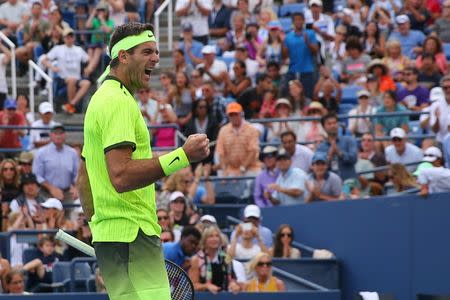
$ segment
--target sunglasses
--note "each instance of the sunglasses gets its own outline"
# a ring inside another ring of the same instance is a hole
[[[257,266],[261,267],[263,266],[270,267],[272,266],[272,262],[259,262],[258,261]]]
[[[396,137],[392,138],[393,143],[394,142],[398,142],[403,140],[402,139],[397,137]]]
[[[292,234],[290,233],[283,233],[282,232],[281,237],[286,237],[284,236],[291,237],[292,237]]]
[[[167,216],[158,216],[158,221],[164,220],[168,220],[170,218]]]
[[[30,166],[33,164],[31,163],[19,162],[19,165]]]

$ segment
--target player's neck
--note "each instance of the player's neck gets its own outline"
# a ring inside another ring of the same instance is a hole
[[[110,70],[110,74],[109,75],[114,77],[118,79],[127,89],[131,94],[134,94],[136,92],[130,87],[132,86],[129,81],[129,77],[126,75],[127,73],[126,71],[119,67]]]

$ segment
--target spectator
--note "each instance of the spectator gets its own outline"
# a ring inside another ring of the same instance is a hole
[[[171,231],[173,226],[170,219],[169,212],[167,209],[163,208],[158,208],[157,211],[158,224],[159,224],[162,230],[166,230]]]
[[[204,228],[204,230],[209,227],[212,226],[217,226],[217,221],[215,217],[207,214],[202,216],[199,221],[202,225]],[[221,232],[221,234],[223,238],[223,234]]]
[[[283,121],[281,122],[276,122],[267,124],[269,128],[267,139],[269,142],[274,141],[279,141],[283,132],[290,131],[297,132],[299,128],[299,121]],[[275,103],[275,118],[289,119],[292,115],[292,108],[291,104],[289,100],[284,98],[279,98]]]
[[[1,125],[18,126],[26,126],[26,121],[24,115],[16,110],[17,104],[14,99],[9,98],[5,100],[4,105],[4,110],[0,112],[0,119]],[[21,129],[2,129],[0,132],[0,148],[6,148],[15,149],[22,148],[22,144],[20,138],[25,135],[25,131]],[[8,157],[13,157],[17,154],[8,152],[4,154]]]
[[[12,267],[23,266],[23,256],[24,250],[31,246],[27,243],[19,243],[16,234],[11,231],[20,230],[35,229],[36,227],[35,221],[36,219],[31,217],[27,206],[22,206],[19,213],[11,213],[6,219],[8,223],[6,227],[7,227],[7,231],[11,232],[10,241],[10,262]]]
[[[283,45],[282,35],[283,33],[281,23],[278,21],[271,21],[267,24],[268,34],[267,39],[264,41],[259,49],[257,56],[257,60],[261,66],[265,66],[268,67],[268,62],[275,62],[279,64],[283,64],[282,53],[282,43]]]
[[[211,13],[208,17],[209,33],[210,37],[215,38],[222,38],[226,36],[226,33],[231,29],[230,22],[231,10],[224,5],[222,0],[214,0],[212,6]]]
[[[227,51],[233,51],[239,46],[245,46],[245,23],[246,19],[244,14],[237,12],[239,11],[234,11],[231,16],[232,28],[226,33],[225,44],[219,44],[224,52]]]
[[[175,225],[181,226],[194,225],[198,221],[199,215],[191,210],[190,205],[186,202],[188,201],[182,192],[178,191],[174,191],[170,196],[169,203],[169,217],[171,218],[170,222]]]
[[[175,113],[178,119],[178,124],[183,127],[189,122],[192,117],[192,104],[195,97],[195,92],[189,82],[189,79],[186,73],[178,72],[176,76],[175,94],[171,102],[174,108]]]
[[[184,51],[181,49],[175,49],[172,54],[174,69],[175,73],[183,73],[188,74],[189,79],[191,79],[190,76],[193,70],[193,66],[191,64],[187,64]]]
[[[64,209],[61,201],[55,198],[48,198],[45,202],[41,204],[43,208],[43,222],[39,222],[35,220],[36,223],[43,224],[39,229],[55,229],[59,228],[63,230],[73,230],[75,226],[73,223],[64,216]],[[38,219],[42,216],[37,216]]]
[[[424,53],[421,57],[421,65],[418,77],[418,81],[419,85],[424,87],[428,90],[438,86],[440,81],[442,77],[441,73],[437,70],[436,61],[434,55],[429,53]],[[431,100],[431,94],[430,96],[430,102]]]
[[[405,107],[413,111],[420,111],[425,107],[429,105],[429,90],[423,87],[418,84],[418,79],[419,71],[414,67],[407,67],[404,71],[404,75],[406,83],[406,87],[401,87],[397,92],[397,101],[402,103]]]
[[[303,27],[305,20],[303,13],[294,13],[292,16],[292,21],[295,29],[288,33],[285,38],[282,50],[283,59],[289,58],[289,67],[288,72],[286,75],[286,83],[293,79],[299,79],[304,86],[307,97],[311,98],[313,89],[315,84],[314,75],[315,56],[319,50],[319,47],[315,32],[308,29],[304,30]],[[316,27],[316,30],[320,31],[320,27]],[[315,0],[316,3],[321,0]]]
[[[389,40],[398,40],[402,47],[402,53],[411,59],[413,59],[419,50],[425,39],[425,35],[421,31],[415,30],[410,29],[411,25],[409,17],[404,14],[400,14],[395,19],[397,26],[397,30],[393,31],[389,36]]]
[[[164,243],[173,242],[175,241],[175,237],[173,232],[171,230],[163,229],[162,230],[160,236],[161,242]]]
[[[33,164],[33,172],[37,177],[39,183],[48,194],[52,197],[63,200],[73,200],[78,198],[78,193],[75,185],[75,181],[78,170],[79,158],[77,152],[71,147],[65,144],[66,135],[64,126],[60,125],[55,125],[52,129],[50,135],[51,143],[42,147],[36,152]]]
[[[362,42],[364,50],[367,53],[373,58],[383,57],[385,50],[385,36],[381,34],[380,30],[376,22],[372,21],[367,23],[364,30]]]
[[[358,27],[354,25],[353,24],[353,10],[347,7],[342,10],[342,14],[340,16],[340,26],[344,26],[346,29],[346,37],[354,36],[360,38],[362,37],[362,33]]]
[[[290,154],[284,149],[280,149],[277,154],[277,167],[280,172],[275,183],[268,184],[267,189],[264,193],[265,197],[271,201],[275,205],[292,205],[304,203],[306,189],[305,185],[306,181],[306,173],[302,170],[292,166],[292,160]]]
[[[255,22],[249,22],[251,23],[247,23],[246,28],[245,40],[244,45],[248,52],[248,57],[253,60],[255,60],[257,52],[261,45],[263,41],[258,36],[258,24]],[[253,61],[253,64],[256,68],[258,65],[256,61]],[[248,68],[249,70],[249,74],[250,72],[250,68]]]
[[[272,146],[264,146],[261,156],[264,164],[264,169],[255,177],[254,191],[253,195],[255,204],[261,207],[269,207],[273,206],[272,202],[266,197],[264,193],[267,189],[268,185],[275,182],[278,175],[279,171],[276,167],[276,158],[277,148]]]
[[[186,226],[182,231],[180,240],[177,242],[172,242],[164,243],[163,246],[164,257],[169,260],[186,270],[190,268],[191,264],[190,257],[196,253],[198,249],[199,243],[201,239],[201,234],[196,228],[191,226]]]
[[[193,27],[191,23],[184,23],[182,26],[182,35],[183,41],[179,43],[178,47],[186,54],[185,57],[186,64],[195,66],[200,63],[201,63],[203,58],[202,51],[203,44],[193,38]]]
[[[299,127],[302,129],[297,132],[297,142],[308,142],[312,143],[308,145],[310,149],[315,149],[316,145],[320,144],[326,135],[327,135],[321,124],[320,120],[326,113],[325,109],[321,103],[317,101],[312,101],[309,106],[305,108],[305,117],[313,117],[317,119],[309,121],[303,121]]]
[[[252,223],[256,227],[257,227],[263,241],[263,242],[267,248],[271,247],[273,240],[272,235],[272,231],[268,228],[262,225],[261,220],[261,210],[257,205],[251,204],[245,207],[243,215],[244,217],[243,223]],[[231,240],[236,234],[237,228],[231,233]],[[255,237],[253,240],[253,244],[257,245],[258,241]],[[237,239],[240,241],[240,238]]]
[[[31,174],[32,172],[32,167],[33,155],[31,152],[27,152],[23,151],[24,152],[21,152],[18,158],[19,167],[20,171],[20,174],[23,175]]]
[[[208,81],[202,84],[201,90],[202,94],[202,98],[207,102],[212,118],[216,120],[220,127],[226,124],[228,120],[226,112],[226,100],[216,92],[214,82]]]
[[[369,64],[367,68],[367,74],[372,74],[378,79],[379,83],[379,88],[381,92],[385,92],[389,90],[396,90],[396,86],[391,76],[390,75],[389,70],[385,63],[380,59],[373,59]]]
[[[283,281],[279,279],[272,275],[272,261],[269,254],[265,253],[257,253],[252,259],[250,263],[250,270],[254,275],[252,279],[247,283],[246,292],[284,292],[286,289]]]
[[[9,212],[5,209],[4,205],[8,204],[19,195],[21,190],[20,187],[20,172],[17,164],[15,160],[11,159],[4,159],[0,164],[0,171],[1,169],[0,180],[1,198],[3,209],[3,213]]]
[[[404,131],[408,131],[408,125],[409,119],[406,115],[404,116],[390,116],[376,117],[373,121],[375,126],[375,130],[376,136],[380,137],[388,135],[391,131],[393,129],[397,127],[401,127]],[[383,105],[377,109],[377,114],[388,112],[403,112],[407,111],[403,105],[399,105],[396,100],[396,96],[395,92],[391,91],[387,91],[383,96]]]
[[[353,137],[339,134],[339,125],[337,115],[333,114],[329,114],[321,118],[321,123],[327,134],[327,138],[317,146],[316,153],[321,152],[326,154],[330,170],[334,172],[339,172],[340,177],[344,180],[348,178],[355,177],[354,165],[357,160],[357,146],[356,141]]]
[[[423,157],[423,153],[421,149],[413,144],[408,142],[406,132],[401,128],[398,127],[391,130],[390,135],[392,140],[392,144],[385,148],[385,156],[387,161],[391,164],[395,163],[399,163],[405,165],[412,163],[418,162],[422,161]],[[414,164],[413,166],[408,166],[407,168],[409,172],[413,172],[416,168]]]
[[[18,39],[17,41],[16,31],[28,21],[30,16],[28,12],[29,8],[26,4],[20,1],[16,0],[9,0],[0,5],[0,25],[3,27],[2,32],[6,35],[17,45]]]
[[[28,96],[19,93],[16,99],[16,104],[17,106],[16,111],[23,114],[25,116],[26,124],[26,125],[30,125],[31,124],[35,121],[35,117],[33,112],[30,111],[29,102]]]
[[[209,33],[208,16],[210,15],[213,5],[213,1],[211,0],[190,1],[186,0],[176,0],[175,10],[176,16],[180,18],[182,25],[188,23],[192,24],[193,32],[193,38],[200,42],[204,45],[208,44],[209,37]]]
[[[234,64],[233,62],[230,73],[226,72],[223,73],[223,78],[225,85],[223,95],[231,98],[236,99],[248,88],[252,85],[252,80],[247,74],[247,67],[245,61],[241,60],[237,60]],[[236,50],[236,54],[241,51],[245,52],[248,50],[243,50],[240,48],[242,50]]]
[[[315,152],[312,162],[312,173],[309,174],[306,186],[309,192],[308,196],[305,200],[306,203],[317,201],[329,201],[338,200],[343,198],[342,189],[342,181],[340,177],[336,174],[328,170],[327,154],[322,152]]]
[[[389,178],[393,184],[396,192],[401,192],[415,188],[417,188],[416,180],[413,176],[402,164],[398,163],[392,163],[389,167],[388,174]]]
[[[258,157],[259,153],[259,132],[250,123],[246,122],[242,115],[243,111],[242,106],[237,103],[230,103],[227,107],[227,115],[230,119],[230,123],[225,125],[220,129],[217,140],[216,148],[216,152],[219,157],[220,168],[224,176],[245,176],[256,175],[260,169]]]
[[[85,69],[93,72],[94,68],[90,66],[92,62],[86,52],[80,47],[75,45],[75,37],[73,29],[65,29],[63,33],[64,41],[64,45],[58,45],[52,48],[46,55],[43,60],[43,64],[57,75],[56,79],[57,83],[60,88],[67,87],[67,96],[68,102],[62,107],[65,112],[72,114],[76,112],[76,108],[75,107],[78,103],[86,94],[91,84],[89,80],[83,78],[81,71],[81,64],[89,62],[89,64]],[[85,72],[83,76],[89,76],[90,74]]]
[[[371,18],[377,13],[379,13],[380,9],[387,12],[387,17],[392,19],[395,15],[396,14],[398,14],[402,6],[402,5],[401,1],[400,1],[379,0],[381,1],[373,2],[372,3],[369,10],[369,19],[373,19]]]
[[[373,134],[369,132],[362,134],[361,141],[361,148],[358,154],[358,160],[367,160],[369,161],[377,167],[386,165],[387,163],[384,157],[384,152],[380,152],[376,151],[375,145],[374,138]]]
[[[6,79],[6,67],[7,65],[10,61],[11,57],[11,53],[9,49],[2,44],[4,43],[0,43],[0,107],[4,107],[4,101],[6,100],[8,92],[7,80]]]
[[[303,145],[297,143],[297,138],[295,133],[291,131],[285,131],[280,135],[282,146],[290,156],[292,161],[292,167],[302,169],[306,174],[310,170],[313,153],[309,148]]]
[[[263,97],[263,102],[260,110],[259,117],[260,118],[274,118],[276,115],[275,105],[276,103],[275,91],[273,90],[266,90]],[[270,127],[272,123],[267,123],[263,124],[266,128],[270,128]],[[263,140],[268,140],[265,136],[268,131],[268,130],[263,133],[265,134],[264,135]],[[291,105],[290,103],[289,106]]]
[[[291,103],[294,116],[295,115],[300,115],[300,116],[304,114],[304,110],[310,105],[311,101],[311,99],[306,97],[305,92],[303,85],[300,81],[300,80],[295,79],[288,82],[289,90],[289,94],[288,98]]]
[[[448,0],[447,0],[443,2],[442,7],[443,11],[441,17],[436,20],[433,27],[433,32],[441,39],[443,43],[450,43],[450,1]]]
[[[334,24],[333,19],[329,15],[322,13],[323,5],[322,0],[310,0],[308,3],[310,9],[305,12],[305,17],[307,24],[311,23],[313,29],[317,35],[317,40],[320,45],[320,50],[322,54],[322,57],[324,57],[325,49],[328,49],[329,45],[329,42],[334,40],[335,35]]]
[[[407,55],[404,55],[402,49],[402,44],[397,40],[389,40],[386,44],[386,54],[383,60],[388,68],[395,81],[400,82],[399,78],[398,73],[402,72],[406,67],[410,65],[410,60]]]
[[[445,98],[441,100],[436,101],[432,108],[432,110],[430,113],[430,120],[429,122],[433,132],[436,133],[436,140],[445,144],[444,141],[449,131],[450,119],[450,75],[446,75],[441,79],[440,84],[445,94]]]
[[[441,150],[438,148],[433,146],[426,149],[425,151],[423,160],[432,163],[433,167],[421,171],[418,177],[418,182],[421,186],[420,195],[425,196],[432,193],[446,192],[450,192],[450,170],[444,167],[444,162]]]
[[[322,66],[320,70],[320,77],[317,83],[314,88],[314,93],[313,100],[321,103],[328,113],[337,113],[339,109],[339,104],[341,100],[342,91],[338,82],[332,78],[330,70],[326,67]]]
[[[256,86],[246,89],[240,96],[236,101],[242,106],[245,113],[245,118],[248,119],[257,118],[261,109],[264,93],[268,90],[272,90],[273,88],[272,80],[267,74],[263,74],[257,77]]]
[[[267,249],[262,239],[258,228],[253,223],[247,222],[249,223],[241,223],[236,226],[235,235],[231,237],[231,242],[228,248],[228,255],[233,258],[239,260],[249,260],[257,254],[261,252],[266,252],[267,254]],[[257,244],[252,243],[255,238],[257,240]]]
[[[237,46],[235,53],[235,56],[236,62],[235,62],[230,65],[230,69],[229,74],[231,79],[233,80],[237,79],[235,73],[234,66],[237,62],[237,61],[241,61],[245,63],[246,76],[251,79],[251,84],[255,83],[256,81],[256,77],[260,67],[258,63],[255,59],[255,58],[250,56],[249,53],[248,47],[241,46]]]
[[[191,268],[189,270],[189,276],[193,282],[195,291],[208,291],[216,295],[220,291],[228,291],[234,293],[240,292],[245,282],[245,270],[241,263],[234,260],[229,260],[226,254],[222,249],[226,244],[219,229],[215,226],[210,226],[204,230],[200,243],[201,250],[195,254],[192,258]]]
[[[283,95],[281,85],[282,77],[280,72],[281,66],[280,64],[274,61],[272,61],[267,64],[266,69],[267,69],[267,73],[272,80],[273,88],[277,90],[279,95]]]
[[[370,104],[370,100],[371,95],[369,91],[365,90],[361,90],[357,92],[358,101],[358,105],[354,108],[350,110],[348,114],[349,116],[362,115],[372,115],[376,113],[376,108]],[[365,133],[372,132],[372,122],[370,118],[365,117],[363,118],[350,118],[348,122],[348,127],[353,136],[360,137]]]
[[[3,292],[3,291],[7,291],[5,279],[6,274],[11,270],[10,264],[8,260],[3,258],[2,257],[0,252],[0,294],[4,293]]]
[[[295,237],[293,228],[289,225],[285,224],[281,224],[278,229],[274,239],[274,246],[268,250],[272,257],[281,258],[285,258],[296,259],[300,258],[301,254],[300,250],[292,246],[292,242],[294,241]]]
[[[215,82],[216,86],[220,86],[223,82],[223,78],[220,76],[225,72],[227,72],[227,68],[226,63],[222,61],[217,59],[215,55],[216,51],[215,46],[207,45],[202,48],[202,53],[204,58],[202,63],[197,66],[200,71],[204,73],[203,78],[205,80],[211,80]]]
[[[154,124],[161,122],[161,117],[159,114],[159,109],[160,105],[159,102],[151,98],[151,88],[140,88],[136,94],[136,98],[142,114],[148,126]]]
[[[21,207],[25,205],[27,208],[30,215],[33,216],[36,214],[40,204],[45,202],[46,199],[39,195],[39,185],[37,179],[33,173],[22,176],[21,181],[21,194],[11,201],[10,208],[11,213],[18,213],[21,211]]]
[[[273,11],[272,7],[265,7],[256,12],[258,15],[257,19],[258,23],[258,33],[257,35],[259,40],[263,42],[267,41],[267,40],[269,36],[269,23],[277,20],[277,16],[275,12]],[[281,30],[281,25],[280,28]]]
[[[190,77],[192,85],[195,90],[195,98],[196,100],[201,98],[202,96],[203,75],[200,71],[198,71],[200,70],[195,69],[191,72]]]
[[[243,16],[244,20],[248,23],[256,22],[256,18],[257,16],[250,10],[249,5],[249,0],[230,0],[237,4],[232,5],[230,6],[234,6],[236,9],[232,11],[230,19],[232,20],[232,24],[231,25],[232,29],[234,29],[234,24],[233,20],[235,15],[240,14]]]
[[[347,57],[344,60],[342,66],[342,73],[340,74],[340,78],[341,82],[351,84],[362,84],[365,80],[365,73],[368,65],[371,59],[368,55],[363,52],[363,48],[358,38],[356,37],[351,37],[347,39],[346,44]]]
[[[334,75],[341,74],[342,70],[342,65],[344,58],[346,55],[346,37],[347,31],[346,27],[342,25],[338,25],[336,28],[336,35],[334,41],[331,42],[329,48],[329,53],[330,57],[328,62],[332,63],[331,64],[331,69]]]
[[[92,245],[92,233],[89,226],[86,216],[83,211],[81,207],[74,208],[75,218],[73,226],[73,230],[76,230],[75,237],[80,240],[89,245]],[[88,255],[84,253],[73,247],[69,247],[64,250],[63,254],[64,260],[70,261],[77,257],[87,257]]]
[[[442,75],[446,75],[448,72],[448,63],[446,59],[446,56],[444,52],[441,40],[435,36],[428,36],[423,43],[423,54],[428,53],[433,55],[439,71]],[[422,54],[416,58],[416,67],[421,69],[422,63]]]
[[[10,294],[19,295],[31,295],[31,293],[25,291],[25,280],[24,275],[20,270],[12,269],[10,271],[6,273],[5,277],[5,289],[6,293]]]
[[[57,123],[53,120],[53,116],[54,112],[53,107],[49,102],[42,102],[39,106],[39,113],[41,118],[32,123],[31,127],[36,127],[40,128],[40,129],[34,129],[30,130],[30,139],[29,150],[34,150],[50,143],[50,136],[49,132]],[[48,128],[46,129],[41,129],[41,128]]]
[[[412,30],[416,30],[422,32],[424,32],[430,20],[430,15],[424,4],[425,1],[421,0],[406,0],[400,13],[407,15],[410,21]]]
[[[153,134],[154,144],[155,147],[172,147],[175,145],[176,133],[176,128],[172,127],[166,127],[164,128],[159,128],[155,130]],[[160,117],[158,124],[170,124],[177,123],[178,119],[172,107],[172,105],[168,104],[164,104],[164,102],[158,101],[160,102],[159,106],[159,110],[158,114]]]

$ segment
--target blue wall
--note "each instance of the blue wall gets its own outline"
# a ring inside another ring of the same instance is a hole
[[[424,198],[414,196],[396,197],[321,203],[292,207],[276,207],[263,210],[264,224],[274,230],[282,223],[289,223],[294,227],[297,240],[315,248],[325,248],[335,253],[341,264],[341,280],[344,299],[352,299],[357,291],[368,290],[394,294],[397,299],[415,299],[416,293],[450,293],[450,216],[450,194],[439,194]]]

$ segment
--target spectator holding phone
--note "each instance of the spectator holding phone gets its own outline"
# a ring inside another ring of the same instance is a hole
[[[258,227],[254,226],[252,223],[248,222],[237,225],[236,230],[236,234],[232,237],[230,245],[228,249],[228,255],[233,258],[239,260],[246,260],[250,259],[262,251],[267,253],[268,251],[262,240]],[[257,245],[252,242],[255,237],[257,241]],[[242,239],[238,242],[238,238]]]

